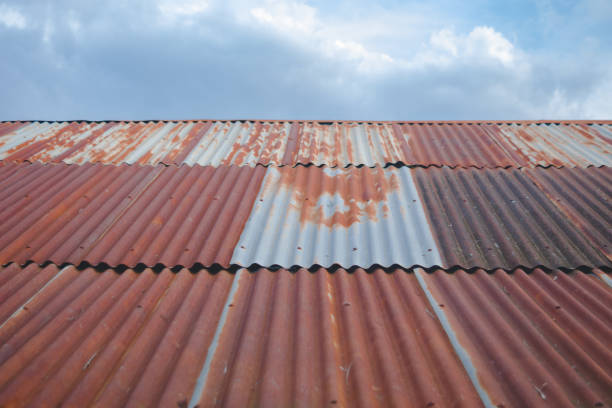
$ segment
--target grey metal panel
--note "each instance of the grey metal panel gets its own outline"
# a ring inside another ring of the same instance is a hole
[[[234,251],[231,262],[244,266],[255,264],[270,266],[316,265],[327,266],[337,264],[347,267],[355,265],[366,267],[376,264],[384,266],[395,264],[406,266],[418,265],[425,266],[441,265],[441,261],[420,200],[408,168],[360,168],[336,169],[299,166],[295,168],[269,168],[254,206],[237,246]]]

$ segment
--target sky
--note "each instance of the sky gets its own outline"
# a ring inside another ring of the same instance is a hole
[[[0,1],[0,120],[31,120],[264,119],[347,120],[492,120],[539,119],[612,119],[612,0],[466,1],[398,1],[180,0],[108,0],[101,2],[74,0],[39,1],[35,0]]]

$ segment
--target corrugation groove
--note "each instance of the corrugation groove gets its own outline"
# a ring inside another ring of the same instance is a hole
[[[265,168],[231,167],[219,167],[108,166],[87,164],[82,166],[21,164],[13,174],[2,183],[9,194],[0,197],[0,263],[14,262],[22,264],[30,260],[40,263],[51,261],[59,265],[67,262],[77,265],[84,261],[94,265],[101,264],[134,266],[142,263],[152,267],[159,263],[170,266],[181,265],[190,267],[197,263],[207,266],[214,264],[228,265],[264,176]]]
[[[320,265],[326,267],[336,264],[346,267],[357,266],[368,267],[375,264],[386,266],[397,264],[407,266],[417,265],[426,266],[441,265],[441,260],[431,233],[409,169],[405,168],[358,168],[336,169],[312,167],[267,168],[267,173],[243,232],[230,262],[246,267],[255,264],[264,266],[279,265],[284,267]]]
[[[529,274],[520,269],[511,274],[501,271],[490,274],[480,270],[472,274],[461,271],[451,274],[437,272],[423,275],[434,297],[449,317],[451,325],[476,366],[479,379],[496,406],[603,406],[612,403],[612,374],[610,370],[612,354],[607,346],[611,335],[610,322],[612,315],[612,292],[593,276],[577,272],[569,274],[557,271],[548,274],[538,269]],[[593,309],[582,306],[585,300]]]
[[[89,162],[141,164],[237,165],[242,166],[311,164],[344,167],[351,165],[381,166],[398,163],[420,166],[482,167],[589,166],[612,166],[610,143],[612,136],[611,125],[607,122],[581,123],[577,122],[547,123],[528,122],[520,123],[456,122],[438,123],[366,122],[256,121],[217,121],[83,122],[40,122],[4,123],[0,129],[0,160],[12,161],[84,163]]]
[[[520,266],[530,267],[545,266],[549,268],[610,265],[610,261],[590,243],[584,234],[580,233],[523,172],[515,169],[498,170],[444,169],[412,169],[416,183],[432,230],[445,266],[478,267],[488,269],[503,268],[508,270]],[[532,173],[546,172],[550,169],[533,169]],[[591,169],[602,173],[608,170]]]

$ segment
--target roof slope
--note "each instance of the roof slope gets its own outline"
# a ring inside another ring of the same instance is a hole
[[[203,406],[287,405],[393,406],[478,406],[484,402],[497,406],[598,406],[612,403],[611,353],[606,346],[612,320],[612,292],[594,275],[577,272],[489,273],[403,271],[362,271],[268,271],[227,273],[152,271],[98,272],[86,269],[10,265],[0,270],[0,402],[39,405],[137,405],[184,406],[188,404]]]
[[[493,168],[500,167],[568,166],[577,167],[612,165],[612,122],[523,123],[453,122],[410,123],[400,122],[224,121],[187,121],[171,122],[155,121],[151,122],[44,122],[0,123],[0,160],[12,162],[28,161],[77,163],[133,164],[246,165],[287,165],[308,164],[344,167],[351,165],[382,166],[391,163],[402,163],[407,165]]]
[[[0,406],[118,406],[403,406],[612,406],[612,355],[607,344],[612,336],[612,122],[429,122],[203,121],[100,122],[0,122]]]
[[[0,263],[45,262],[136,267],[140,264],[190,267],[219,265],[303,267],[339,265],[343,267],[402,266],[482,268],[486,269],[546,266],[550,268],[602,267],[612,265],[609,249],[612,245],[610,205],[612,176],[609,168],[571,169],[505,169],[391,168],[248,167],[130,166],[30,164],[0,164],[0,187],[5,193],[0,199]],[[568,185],[578,183],[591,200],[579,202],[570,194],[562,200],[550,195],[547,179]],[[535,179],[547,190],[539,189]]]

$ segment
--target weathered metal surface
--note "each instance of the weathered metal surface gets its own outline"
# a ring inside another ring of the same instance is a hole
[[[242,166],[311,164],[344,167],[352,165],[381,166],[393,163],[421,166],[484,167],[591,166],[612,165],[612,125],[608,122],[583,123],[578,121],[565,123],[515,122],[507,123],[473,122],[432,122],[428,123],[382,122],[248,121],[112,122],[50,122],[0,123],[0,160],[13,161],[84,163],[89,162],[141,164],[238,165]]]
[[[247,406],[512,406],[606,406],[612,404],[612,354],[608,346],[612,324],[612,290],[590,273],[552,271],[476,273],[393,269],[317,271],[266,270],[229,272],[151,270],[115,272],[29,264],[25,269],[13,264],[0,268],[0,406]]]
[[[606,168],[574,169],[443,169],[375,168],[264,167],[108,166],[88,163],[81,166],[58,164],[0,164],[0,262],[64,262],[135,266],[139,264],[191,267],[195,264],[282,266],[362,266],[482,267],[486,269],[545,266],[549,267],[610,266],[610,170]]]
[[[80,271],[71,266],[60,269],[52,265],[44,268],[32,265],[22,269],[12,265],[0,270],[0,405],[5,406],[143,406],[159,405],[173,408],[189,401],[221,315],[234,276],[227,273],[210,274],[206,273],[193,274],[186,270],[174,273],[166,269],[159,274],[147,269],[140,273],[128,270],[120,274],[113,271],[97,272],[91,269]]]
[[[427,169],[412,169],[419,192],[445,267],[460,266],[465,268],[478,267],[490,270],[496,268],[512,269],[519,266],[529,267],[544,266],[551,268],[564,267],[573,268],[581,266],[610,266],[610,262],[572,222],[547,197],[525,173],[517,169],[503,169],[491,170],[431,168]],[[588,198],[603,209],[604,217],[609,218],[612,210],[608,202],[595,196]],[[593,168],[591,172],[604,178],[609,177],[609,170]],[[587,217],[581,219],[583,228],[596,228],[597,224],[590,224],[591,220]],[[556,171],[553,169],[534,169],[530,174]],[[611,238],[608,230],[606,241],[609,248]]]
[[[247,219],[265,172],[263,167],[219,167],[109,166],[86,164],[81,166],[69,165],[12,164],[0,166],[0,191],[4,192],[0,200],[0,263],[16,262],[22,264],[31,260],[40,263],[51,261],[59,265],[68,262],[77,265],[83,261],[96,265],[103,263],[113,266],[142,264],[153,266],[159,263],[169,266],[182,265],[189,267],[197,263],[208,266],[216,263],[227,265]]]
[[[610,136],[611,126],[607,125],[590,126],[582,124],[548,125],[539,124],[521,125],[511,124],[494,127],[488,126],[487,129],[492,136],[500,145],[504,146],[509,155],[521,166],[564,166],[575,167],[598,166],[612,166],[612,140]]]
[[[481,406],[481,402],[413,275],[399,270],[391,275],[379,269],[370,275],[359,269],[351,274],[343,270],[332,273],[322,269],[313,274],[303,269],[293,274],[283,270],[274,273],[261,269],[254,273],[240,272],[234,283],[236,290],[223,323],[218,330],[217,341],[201,374],[201,387],[191,400],[193,406],[344,406],[348,407],[407,406]]]
[[[412,125],[394,125],[396,132],[402,134],[406,140],[408,154],[406,163],[415,163],[425,165],[460,167],[486,167],[491,168],[517,166],[517,164],[495,140],[489,136],[486,129],[492,125],[442,124],[414,124]]]
[[[528,175],[548,197],[573,224],[577,226],[584,236],[588,237],[596,248],[612,260],[612,168],[604,167],[605,168],[571,169],[547,169],[550,171],[543,171],[536,169],[523,169],[524,173]]]
[[[465,350],[476,377],[494,406],[514,407],[525,406],[571,407],[578,406],[600,407],[612,405],[612,352],[609,346],[612,335],[612,291],[593,275],[576,272],[569,274],[558,271],[547,273],[537,269],[529,274],[519,269],[510,274],[503,271],[488,274],[481,269],[471,274],[461,270],[451,274],[440,271],[429,274],[420,271],[416,272],[438,313],[448,319],[447,332],[458,339],[459,346]]]
[[[186,406],[190,402],[205,406],[407,406],[414,403],[420,406],[480,406],[480,400],[412,274],[401,271],[390,275],[378,269],[374,274],[318,271],[315,275],[302,269],[296,273],[262,270],[252,273],[242,269],[235,276],[224,271],[213,275],[204,270],[194,275],[185,270],[173,274],[167,269],[158,274],[147,269],[141,273],[85,270],[29,267],[24,270],[14,267],[1,269],[0,308],[0,405],[103,406]]]
[[[409,267],[417,264],[426,267],[442,264],[409,168],[325,168],[300,166],[296,167],[268,168],[267,173],[239,242],[230,262],[244,266],[255,264],[262,266],[279,265],[284,267],[320,265],[326,267],[336,264],[348,267],[355,265],[366,267],[373,265],[389,266],[395,264]]]

